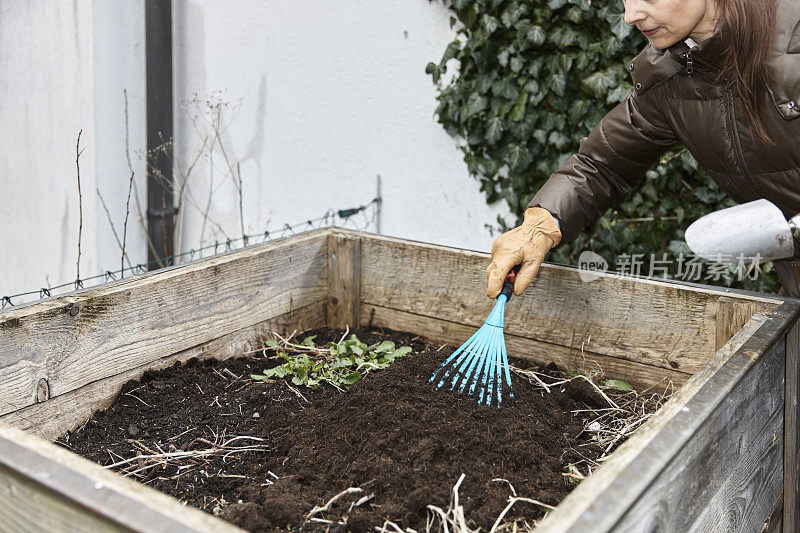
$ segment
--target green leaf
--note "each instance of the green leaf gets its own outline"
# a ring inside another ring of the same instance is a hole
[[[525,65],[525,58],[518,56],[513,56],[510,61],[510,66],[511,70],[515,73],[519,73]]]
[[[485,95],[486,93],[492,86],[495,81],[495,77],[489,75],[479,76],[477,83],[477,90],[480,94]]]
[[[309,336],[305,338],[302,342],[302,345],[305,346],[313,347],[315,346],[314,339],[318,336],[314,335],[313,336]]]
[[[502,120],[498,117],[491,117],[487,123],[486,132],[486,139],[490,144],[494,144],[501,138],[502,134]]]
[[[464,111],[464,118],[466,119],[471,117],[479,113],[485,109],[488,104],[488,100],[484,97],[477,93],[472,93],[469,97],[466,105]]]
[[[443,72],[443,69],[439,66],[431,62],[426,67],[426,73],[431,74],[434,83],[438,83],[440,79]]]
[[[683,207],[679,206],[677,207],[676,207],[674,211],[677,219],[677,223],[680,224],[684,219],[685,215],[685,211]]]
[[[559,96],[563,96],[566,89],[566,83],[567,85],[566,77],[563,73],[559,72],[560,73],[551,74],[548,78],[548,87]]]
[[[610,15],[607,19],[610,25],[612,33],[620,40],[624,39],[632,32],[632,26],[624,22],[624,14],[619,13]]]
[[[582,23],[583,18],[583,14],[580,8],[573,6],[568,9],[566,14],[566,18],[576,24]]]
[[[520,94],[514,106],[508,116],[509,120],[516,121],[522,120],[525,116],[526,106],[528,98],[528,93],[523,91]]]
[[[596,96],[604,95],[607,90],[615,85],[616,85],[616,76],[612,69],[608,69],[596,72],[584,79],[583,82],[591,91]]]
[[[393,351],[395,348],[395,342],[386,340],[369,348],[377,353],[383,353]]]
[[[527,30],[526,35],[527,39],[531,42],[537,46],[543,44],[546,38],[546,34],[544,30],[541,26],[532,26]]]
[[[341,384],[350,386],[355,384],[362,379],[362,374],[357,371],[349,373],[341,378]]]
[[[627,382],[615,379],[607,379],[600,382],[600,385],[621,392],[628,392],[633,390],[633,386]]]
[[[510,27],[514,25],[527,11],[527,7],[523,4],[512,4],[510,8],[505,11],[501,16],[501,20],[505,26]]]
[[[489,35],[496,31],[499,28],[500,24],[496,18],[486,14],[485,13],[481,19],[481,22],[486,31]]]
[[[615,104],[624,101],[629,96],[631,92],[627,88],[622,86],[618,86],[610,90],[607,95],[606,102],[610,104]]]
[[[492,92],[495,96],[499,96],[510,99],[515,99],[518,97],[519,91],[518,87],[508,78],[500,79],[492,85]]]
[[[274,349],[278,348],[278,343],[277,341],[273,339],[268,339],[264,344],[265,349]]]
[[[405,356],[411,353],[413,348],[406,346],[405,346],[395,349],[392,354],[394,358]]]
[[[440,65],[444,65],[448,61],[456,56],[460,50],[461,42],[457,40],[455,40],[449,43],[440,61]]]
[[[509,165],[512,169],[518,165],[519,165],[526,153],[526,149],[522,146],[518,144],[511,144],[506,153],[506,158]]]

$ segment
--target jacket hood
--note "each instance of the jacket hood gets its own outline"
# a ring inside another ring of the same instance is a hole
[[[770,77],[768,88],[773,101],[785,119],[793,119],[800,115],[800,3],[796,0],[781,0],[778,5],[776,25],[775,43],[769,63]]]

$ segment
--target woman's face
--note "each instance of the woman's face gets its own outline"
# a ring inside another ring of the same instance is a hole
[[[699,43],[712,35],[717,21],[715,0],[624,0],[625,8],[625,14],[624,19],[626,23],[635,25],[649,40],[654,47],[664,49],[686,38],[690,37]]]

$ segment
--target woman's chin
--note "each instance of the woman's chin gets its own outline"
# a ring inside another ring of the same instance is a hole
[[[671,35],[661,35],[661,32],[658,34],[648,38],[648,40],[652,46],[661,50],[668,48],[678,42],[681,39],[675,38]]]

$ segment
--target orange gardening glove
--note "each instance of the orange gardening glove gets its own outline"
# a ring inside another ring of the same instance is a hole
[[[554,218],[546,209],[538,207],[531,207],[525,211],[523,224],[499,236],[494,241],[492,247],[492,260],[487,269],[487,297],[496,298],[499,294],[506,276],[513,266],[522,265],[517,277],[514,286],[514,294],[518,296],[530,285],[536,275],[547,252],[557,245],[560,241],[562,236]]]

